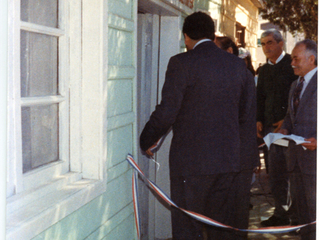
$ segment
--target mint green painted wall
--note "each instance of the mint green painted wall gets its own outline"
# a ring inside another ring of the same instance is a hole
[[[119,115],[133,111],[133,106],[132,102],[133,98],[133,86],[132,79],[123,79],[119,80],[109,80],[107,84],[108,97],[107,100],[108,101],[107,116],[110,117],[114,116]]]
[[[126,157],[127,153],[132,153],[133,149],[132,148],[132,137],[133,139],[132,132],[133,132],[132,125],[127,125],[113,130],[109,132],[108,133],[108,138],[107,143],[108,141],[108,147],[107,145],[108,150],[107,167],[108,171],[115,167],[123,162],[127,164]],[[109,180],[111,176],[108,175]]]
[[[107,183],[106,192],[37,236],[33,240],[77,240],[86,239],[95,240],[99,239],[122,240],[136,239],[131,188],[131,182],[132,170],[126,160],[127,153],[134,153],[135,112],[134,108],[135,74],[136,76],[135,63],[135,19],[136,13],[134,9],[137,0],[104,0],[108,2],[108,40],[108,60],[108,79],[104,79],[104,91],[107,91],[107,109],[105,109],[107,117],[107,127],[106,135],[107,143],[106,169]]]
[[[135,231],[133,225],[133,210],[131,194],[131,171],[128,171],[114,179],[108,183],[106,192],[83,207],[74,213],[68,216],[61,221],[39,235],[34,240],[67,240],[96,239],[135,239]],[[115,236],[120,236],[119,231],[125,238],[118,238]],[[131,222],[131,226],[127,224]]]
[[[120,29],[109,28],[109,50],[108,48],[109,55],[108,62],[109,60],[109,65],[128,66],[132,65],[133,61],[133,51],[132,32],[127,32]]]

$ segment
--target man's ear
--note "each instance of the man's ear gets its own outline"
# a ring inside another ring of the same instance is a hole
[[[185,41],[190,41],[190,38],[186,33],[182,34],[184,35]]]
[[[308,59],[309,61],[312,65],[316,65],[315,62],[315,56],[314,55],[310,55]]]
[[[283,50],[284,42],[282,41],[280,41],[279,44]]]
[[[184,32],[185,43],[187,50],[191,50],[191,46],[190,48],[191,44],[191,38],[185,33]]]

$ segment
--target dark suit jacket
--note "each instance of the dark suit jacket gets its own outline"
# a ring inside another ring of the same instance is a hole
[[[293,69],[291,65],[291,56],[288,54],[286,54],[281,61],[274,65],[269,64],[267,63],[262,66],[259,72],[257,88],[257,120],[263,123],[265,131],[273,125],[273,124],[279,121],[284,119],[286,112],[288,108],[288,98],[290,87],[294,80],[296,80],[298,76],[294,75]]]
[[[247,71],[244,61],[218,48],[212,41],[199,44],[195,49],[175,56],[170,59],[167,69],[165,82],[162,91],[162,100],[151,116],[140,136],[140,147],[145,151],[151,146],[172,127],[173,133],[169,159],[170,172],[171,176],[207,175],[218,173],[237,172],[243,169],[252,169],[258,165],[258,155],[256,146],[255,107],[256,109],[254,80],[251,73]],[[240,151],[241,147],[245,151]]]
[[[293,82],[290,90],[289,97],[289,105],[288,109],[287,114],[283,123],[282,128],[288,130],[290,134],[294,134],[306,138],[317,137],[317,71],[310,81],[302,96],[300,100],[299,106],[295,117],[293,114],[292,99],[294,90],[297,84],[297,80]],[[301,145],[297,145],[290,141],[289,150],[289,155],[288,170],[292,171],[297,163],[300,168],[302,173],[311,174],[316,174],[316,151],[304,150]]]

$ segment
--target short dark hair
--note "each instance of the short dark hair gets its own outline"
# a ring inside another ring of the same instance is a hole
[[[216,36],[216,42],[217,40],[220,44],[221,48],[222,49],[226,51],[230,46],[233,50],[233,54],[237,56],[239,55],[239,51],[238,48],[231,38],[226,36],[218,36],[217,38]]]
[[[315,41],[308,39],[306,39],[301,41],[295,44],[297,45],[295,46],[304,45],[306,49],[306,53],[308,56],[309,57],[310,55],[314,55],[315,59],[315,64],[317,67],[317,45]]]
[[[208,38],[212,40],[214,40],[215,36],[215,28],[214,23],[211,17],[205,13],[203,12],[196,12],[186,17],[184,22],[183,29],[182,28],[183,33],[189,35],[187,36],[194,40],[198,40],[204,38]]]
[[[261,38],[268,37],[266,36],[272,35],[272,36],[277,43],[280,43],[278,42],[284,41],[284,40],[280,32],[276,29],[272,28],[273,29],[269,29],[263,32],[261,36]]]

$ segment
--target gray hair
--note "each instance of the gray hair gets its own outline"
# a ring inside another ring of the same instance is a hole
[[[276,29],[272,28],[273,29],[269,29],[265,31],[261,34],[261,38],[268,37],[266,36],[272,35],[275,41],[278,43],[282,41],[284,41],[282,36],[280,32]]]
[[[308,39],[306,39],[301,41],[297,43],[296,43],[295,47],[296,47],[300,45],[304,45],[306,49],[305,53],[307,57],[310,57],[312,54],[315,58],[315,64],[317,67],[317,45],[315,41]]]

